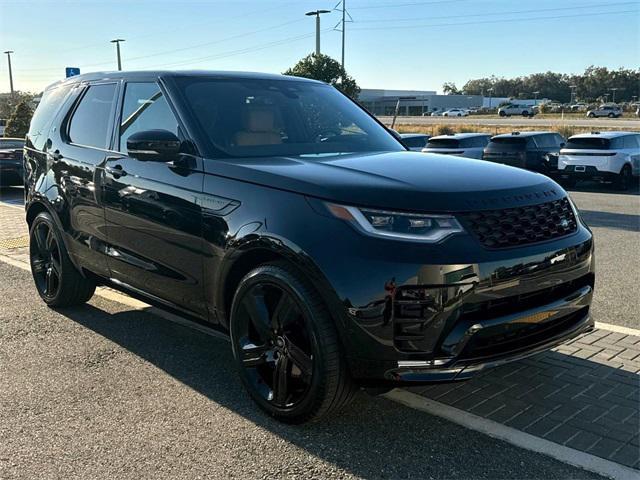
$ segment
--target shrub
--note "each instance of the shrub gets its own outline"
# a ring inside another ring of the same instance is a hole
[[[440,135],[451,135],[455,133],[454,129],[451,126],[447,125],[439,125],[437,129],[437,134]]]

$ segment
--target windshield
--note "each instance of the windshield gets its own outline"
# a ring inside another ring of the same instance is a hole
[[[585,137],[581,138],[570,138],[564,148],[567,149],[587,149],[606,150],[610,148],[610,140],[606,138],[590,137]]]
[[[388,132],[365,112],[335,89],[324,84],[289,80],[186,78],[177,81],[195,118],[213,146],[225,155],[235,157],[280,156],[330,154],[383,151],[404,151],[403,146]]]
[[[459,148],[459,139],[450,138],[452,139],[446,138],[437,138],[433,139],[430,139],[427,145],[427,148]]]

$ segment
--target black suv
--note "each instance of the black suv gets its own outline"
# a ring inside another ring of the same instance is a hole
[[[495,135],[484,149],[483,159],[489,161],[527,169],[550,175],[557,170],[559,153],[560,149],[564,147],[566,140],[559,134],[554,132],[534,131],[514,132],[508,134]]]
[[[117,72],[80,75],[48,87],[30,125],[25,154],[31,268],[38,292],[47,305],[58,307],[87,302],[98,285],[107,285],[183,315],[187,319],[229,335],[241,379],[258,406],[285,422],[303,422],[331,413],[348,401],[358,386],[375,391],[400,385],[466,379],[487,367],[531,355],[594,328],[589,314],[594,278],[592,236],[564,190],[548,178],[519,169],[455,157],[410,152],[377,120],[334,88],[313,80],[262,74],[202,72]]]

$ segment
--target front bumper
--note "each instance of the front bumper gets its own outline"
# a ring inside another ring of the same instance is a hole
[[[343,323],[346,327],[344,338],[352,375],[362,385],[369,386],[428,383],[466,379],[483,369],[519,359],[553,347],[593,328],[593,322],[590,312],[594,283],[594,259],[591,233],[581,224],[577,233],[560,240],[541,245],[490,252],[471,249],[465,256],[454,249],[461,260],[458,264],[445,258],[442,264],[371,264],[367,270],[370,274],[341,303],[347,306]],[[478,263],[466,263],[474,255]]]

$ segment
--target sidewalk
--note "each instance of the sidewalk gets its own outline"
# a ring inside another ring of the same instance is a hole
[[[25,218],[25,212],[22,206],[0,204],[0,256],[4,255],[9,256],[15,260],[29,263],[28,250],[28,230]]]

